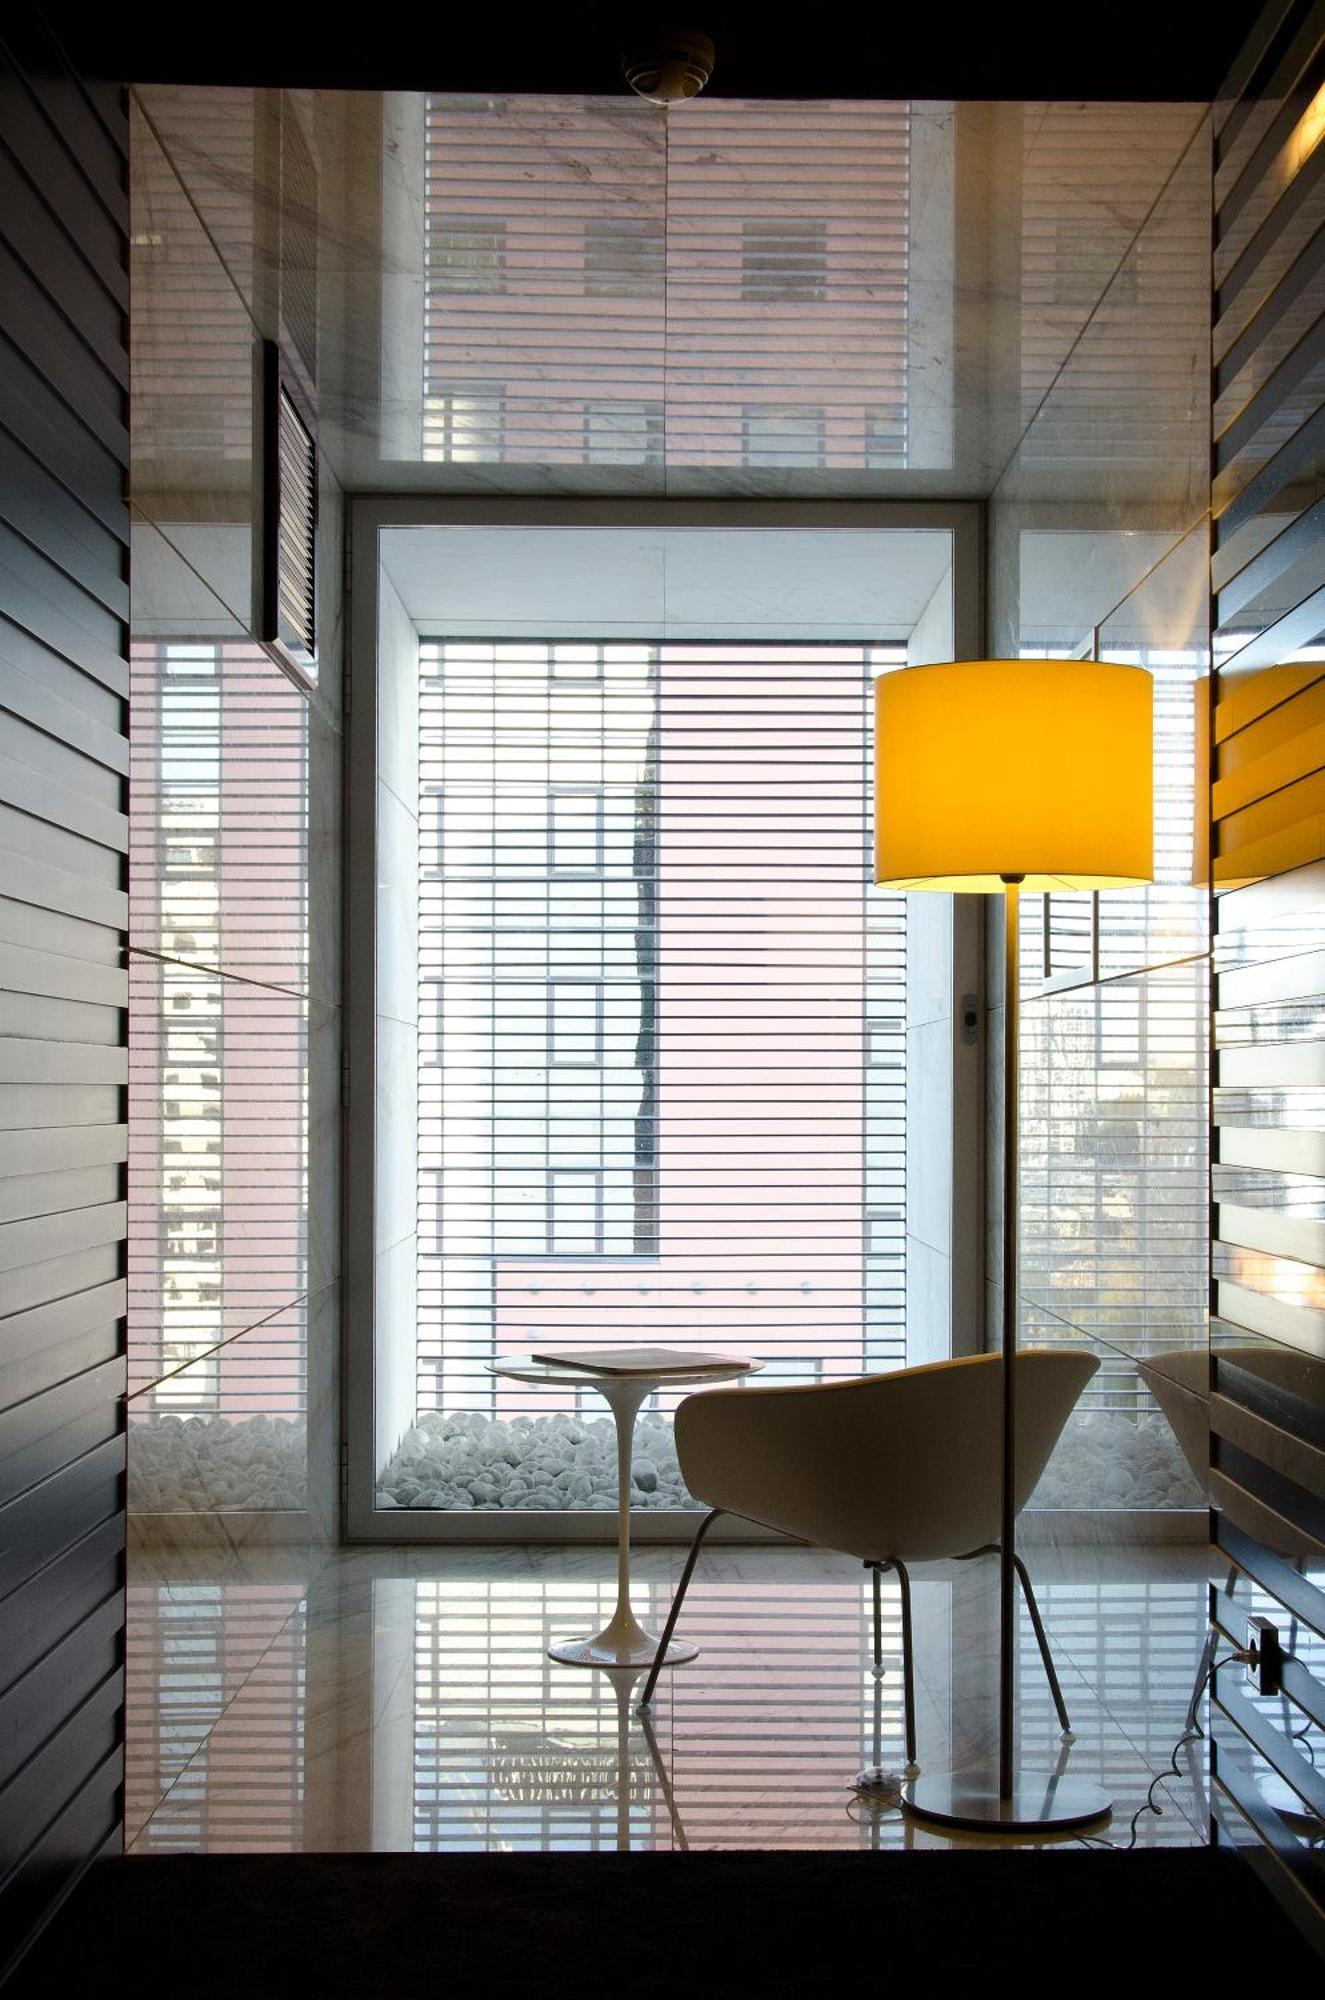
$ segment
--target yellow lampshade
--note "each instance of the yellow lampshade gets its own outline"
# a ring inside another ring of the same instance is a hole
[[[894,888],[1001,894],[1007,877],[1020,877],[1026,891],[1102,889],[1143,884],[1153,876],[1152,678],[1144,669],[1109,663],[1040,659],[971,661],[908,668],[884,675],[876,682],[876,881]]]

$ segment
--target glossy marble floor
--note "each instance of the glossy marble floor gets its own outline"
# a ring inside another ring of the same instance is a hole
[[[945,1841],[853,1791],[862,1760],[901,1768],[900,1619],[896,1586],[885,1593],[885,1677],[871,1674],[868,1577],[848,1559],[801,1549],[718,1546],[703,1560],[681,1628],[702,1648],[696,1662],[664,1674],[649,1730],[632,1709],[634,1678],[553,1665],[545,1648],[604,1623],[614,1594],[611,1549],[496,1547],[458,1550],[276,1551],[221,1558],[200,1551],[136,1556],[131,1569],[126,1839],[131,1854],[192,1850],[551,1849],[935,1846]],[[1103,1837],[1127,1845],[1132,1817],[1176,1742],[1204,1633],[1206,1553],[1197,1547],[1028,1550],[1075,1730],[1066,1768],[1105,1783],[1117,1804]],[[927,1771],[965,1765],[990,1742],[994,1647],[993,1564],[983,1562],[920,1573],[915,1590],[919,1758]],[[1193,1844],[1205,1839],[1201,1744],[1179,1753],[1182,1776],[1157,1788],[1162,1816],[1141,1815],[1137,1844]],[[1048,1771],[1064,1753],[1028,1623],[1022,1619],[1022,1759]],[[660,1625],[683,1552],[651,1548],[637,1558],[636,1607]]]

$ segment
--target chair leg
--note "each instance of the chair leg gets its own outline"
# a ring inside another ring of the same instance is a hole
[[[896,1779],[878,1763],[880,1724],[880,1683],[883,1671],[883,1644],[881,1582],[883,1570],[893,1569],[898,1573],[901,1596],[903,1645],[903,1702],[907,1766],[905,1774],[909,1778],[917,1773],[914,1696],[913,1648],[909,1573],[901,1562],[894,1560],[866,1561],[865,1567],[871,1571],[873,1604],[873,1669],[875,1684],[875,1763],[863,1768],[857,1778],[857,1787],[868,1792],[896,1791]]]
[[[703,1540],[709,1528],[724,1510],[714,1508],[708,1513],[698,1527],[693,1539],[648,1678],[637,1706],[641,1710],[646,1709],[652,1700],[658,1677],[665,1663],[666,1655]]]
[[[1019,1555],[1014,1555],[1014,1563],[1026,1601],[1061,1729],[1065,1735],[1071,1735],[1071,1725],[1051,1656],[1047,1638],[1026,1566]]]
[[[903,1643],[904,1719],[908,1767],[916,1767],[916,1747],[913,1646],[910,1581],[908,1571],[902,1562],[894,1560],[892,1565],[899,1577],[901,1600]]]
[[[916,1761],[916,1741],[914,1711],[914,1676],[910,1581],[906,1565],[895,1559],[866,1563],[872,1573],[874,1668],[876,1678],[881,1676],[883,1669],[881,1579],[884,1569],[895,1570],[899,1579],[901,1602],[903,1642],[903,1686],[904,1720],[908,1766],[914,1766]]]

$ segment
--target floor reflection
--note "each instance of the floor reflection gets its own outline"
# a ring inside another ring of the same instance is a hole
[[[719,1548],[689,1596],[684,1624],[700,1658],[663,1676],[648,1725],[634,1708],[643,1676],[565,1668],[546,1659],[547,1646],[603,1623],[614,1593],[610,1550],[497,1549],[319,1553],[293,1578],[289,1554],[269,1579],[257,1554],[244,1581],[155,1578],[132,1583],[130,1761],[126,1832],[132,1851],[633,1849],[948,1845],[942,1836],[906,1823],[887,1788],[858,1796],[855,1775],[867,1764],[900,1774],[904,1764],[899,1609],[895,1588],[885,1595],[885,1676],[872,1676],[868,1577],[848,1561],[806,1550]],[[1066,1768],[1106,1784],[1118,1803],[1106,1837],[1120,1843],[1177,1740],[1205,1630],[1205,1556],[1199,1549],[1044,1551],[1033,1566],[1074,1727]],[[958,1767],[993,1741],[994,1565],[974,1564],[915,1582],[917,1732],[923,1770]],[[1206,1837],[1201,1755],[1157,1791],[1163,1814],[1141,1816],[1138,1845],[1194,1844]],[[1022,1761],[1051,1771],[1065,1753],[1028,1624],[1021,1635]],[[679,1551],[642,1552],[636,1608],[660,1625],[680,1560]]]

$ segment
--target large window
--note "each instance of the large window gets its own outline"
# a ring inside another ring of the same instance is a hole
[[[872,678],[904,657],[900,648],[432,639],[420,643],[417,678],[417,1228],[414,1320],[378,1321],[389,1369],[411,1368],[414,1421],[378,1466],[379,1505],[540,1509],[612,1505],[615,1463],[606,1416],[492,1377],[495,1355],[626,1340],[747,1351],[766,1360],[772,1381],[832,1380],[905,1360],[905,899],[870,888]],[[672,1399],[643,1418],[641,1506],[687,1505],[666,1420]]]

